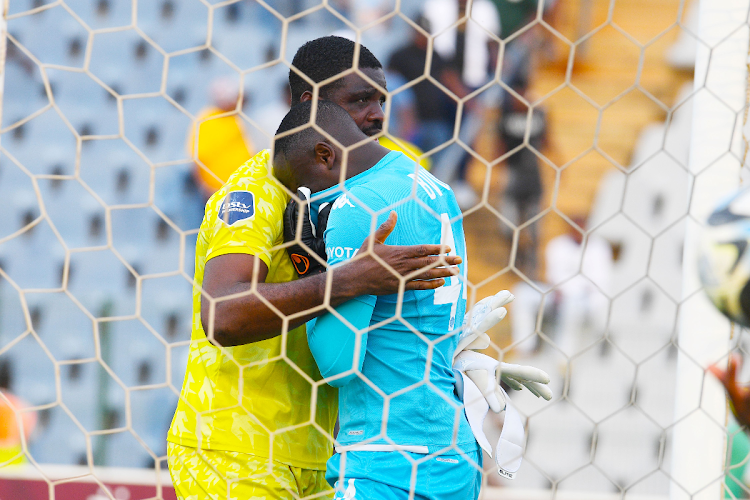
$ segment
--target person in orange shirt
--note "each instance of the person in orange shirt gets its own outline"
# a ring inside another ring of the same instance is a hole
[[[37,415],[35,411],[22,411],[30,405],[20,398],[12,394],[9,389],[11,378],[10,369],[7,364],[1,364],[0,369],[0,464],[10,465],[22,464],[27,461],[24,451],[21,438],[22,434],[27,443],[36,425]]]
[[[203,196],[206,200],[224,184],[232,173],[252,156],[253,146],[251,142],[246,136],[242,122],[238,115],[238,103],[240,99],[240,88],[237,80],[230,77],[220,77],[211,82],[210,91],[213,104],[202,110],[190,132],[188,143],[189,152],[195,163],[194,175],[195,181]]]

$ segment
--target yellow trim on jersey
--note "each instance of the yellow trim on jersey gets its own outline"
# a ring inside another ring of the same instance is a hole
[[[394,138],[392,139],[387,136],[381,136],[379,140],[380,145],[390,150],[402,152],[415,161],[425,153],[416,145],[408,141],[398,138]],[[420,166],[429,171],[432,165],[432,161],[430,157],[422,157],[419,161]]]
[[[220,349],[209,342],[202,327],[200,314],[201,288],[205,264],[209,259],[231,253],[256,254],[268,267],[267,283],[288,282],[297,277],[283,244],[283,214],[289,197],[272,174],[269,152],[265,150],[257,154],[233,173],[227,183],[209,199],[196,244],[195,282],[193,290],[193,314],[192,337],[187,369],[179,402],[168,436],[169,442],[195,448],[245,453],[274,460],[287,465],[309,469],[325,470],[325,463],[333,452],[330,440],[337,414],[337,392],[326,384],[319,385],[314,399],[312,387],[322,379],[308,347],[304,326],[291,330],[287,334],[255,343]]]

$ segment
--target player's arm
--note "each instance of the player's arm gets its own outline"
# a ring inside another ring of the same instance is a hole
[[[321,374],[331,386],[342,387],[355,378],[357,373],[361,373],[368,339],[368,329],[374,308],[374,302],[370,302],[359,299],[353,299],[335,308],[337,314],[327,313],[308,325],[308,344]]]
[[[321,373],[329,385],[336,387],[342,387],[355,378],[361,372],[367,345],[368,330],[376,301],[375,295],[362,295],[335,308],[335,312],[327,312],[308,325],[308,344]],[[343,252],[335,252],[336,248],[358,248],[367,238],[372,222],[373,214],[358,204],[346,203],[334,204],[335,209],[331,210],[325,234],[325,246],[329,249],[327,261],[329,268],[335,272],[338,267],[347,266],[348,255]],[[373,196],[371,191],[367,190],[357,195],[371,210],[378,210],[385,207],[385,202],[378,196]],[[396,214],[392,211],[389,218]]]
[[[392,246],[383,243],[395,226],[396,218],[394,213],[373,235],[372,240],[363,242],[355,262],[337,267],[334,272],[321,274],[287,283],[265,283],[269,267],[259,258],[251,254],[231,253],[211,258],[205,265],[201,306],[201,321],[207,336],[226,347],[261,341],[279,335],[284,327],[284,318],[289,317],[288,329],[293,328],[325,312],[327,274],[331,274],[330,305],[335,307],[361,295],[379,295],[397,293],[405,275],[409,277],[404,286],[410,290],[434,289],[444,284],[444,278],[456,272],[450,268],[434,266],[457,265],[461,259],[451,256],[440,256],[440,245]],[[380,258],[400,276],[396,275],[383,266]],[[411,276],[421,269],[427,270]]]
[[[750,427],[750,389],[740,385],[737,379],[737,374],[740,370],[742,365],[742,357],[736,354],[734,354],[729,357],[727,369],[723,369],[716,365],[712,365],[707,369],[722,383],[725,388],[731,404],[731,408],[739,424],[746,427]]]

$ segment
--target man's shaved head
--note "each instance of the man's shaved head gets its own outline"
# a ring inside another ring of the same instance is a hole
[[[313,110],[312,101],[306,101],[293,106],[284,118],[276,132],[277,139],[274,144],[274,156],[281,153],[288,157],[294,152],[309,149],[315,143],[321,140],[326,140],[325,136],[312,127],[311,115]],[[315,120],[315,124],[335,137],[335,126],[354,121],[347,112],[339,106],[329,101],[319,100]],[[278,137],[286,132],[306,125],[310,125],[289,135]]]
[[[326,80],[353,68],[356,43],[346,38],[335,36],[325,36],[308,42],[298,49],[292,61],[292,66],[316,83]],[[307,91],[312,92],[312,86],[295,71],[290,69],[289,80],[292,97],[292,102],[299,102],[303,93]],[[359,45],[359,69],[382,69],[381,63],[365,46]],[[342,83],[340,78],[320,89],[321,97],[328,99],[328,93]]]
[[[314,106],[311,100],[294,105],[282,121],[276,133],[277,137],[274,143],[273,165],[276,177],[293,190],[302,185],[309,187],[313,192],[325,189],[338,182],[342,154],[339,145],[346,147],[360,143],[355,149],[349,151],[383,149],[376,142],[368,139],[345,109],[330,101],[319,100]],[[316,113],[314,124],[325,133],[313,127],[311,117],[313,109]]]
[[[386,80],[381,64],[375,56],[365,47],[345,38],[334,36],[325,36],[308,42],[299,48],[292,61],[292,68],[289,73],[289,84],[293,103],[312,100],[314,94],[313,85],[300,75],[303,74],[314,83],[336,78],[319,89],[318,97],[323,100],[332,101],[344,108],[363,132],[369,136],[377,135],[382,131],[384,119],[383,105],[385,101]],[[357,72],[343,74],[355,67],[354,56],[358,50],[358,59]]]

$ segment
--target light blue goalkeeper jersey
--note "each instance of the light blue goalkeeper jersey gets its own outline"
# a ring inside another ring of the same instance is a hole
[[[355,256],[365,239],[395,210],[398,215],[397,226],[385,242],[390,245],[445,244],[462,257],[461,276],[451,277],[443,287],[433,291],[405,291],[400,309],[398,295],[360,297],[335,309],[354,327],[366,330],[359,337],[331,312],[308,323],[308,342],[324,377],[340,377],[328,383],[339,387],[340,431],[337,438],[338,448],[363,442],[373,449],[395,444],[420,453],[434,453],[452,446],[467,452],[477,450],[478,446],[466,420],[461,401],[455,396],[452,360],[466,306],[466,248],[461,213],[451,189],[400,152],[391,152],[370,169],[346,181],[346,193],[338,186],[314,195],[313,212],[324,201],[333,202],[325,234],[328,265],[334,266]]]

